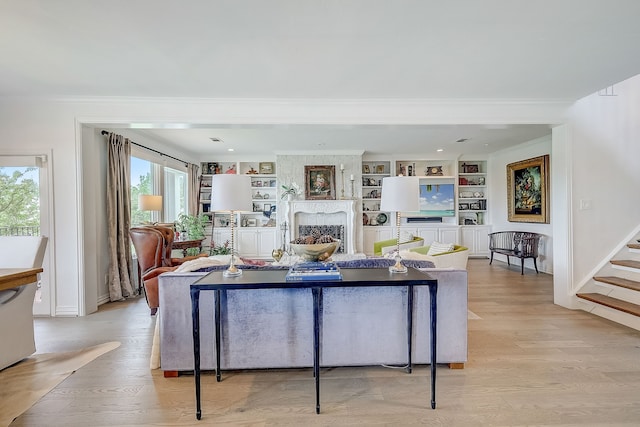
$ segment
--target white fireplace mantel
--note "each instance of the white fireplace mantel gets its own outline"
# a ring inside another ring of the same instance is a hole
[[[290,227],[292,239],[296,236],[299,223],[297,214],[316,214],[320,217],[324,214],[338,214],[343,213],[346,217],[344,221],[346,242],[344,242],[345,252],[351,254],[355,254],[356,232],[356,217],[355,200],[295,200],[286,202],[286,217]],[[337,223],[335,221],[331,224],[325,225],[333,225]]]

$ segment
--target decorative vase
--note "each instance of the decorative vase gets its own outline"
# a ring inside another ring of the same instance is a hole
[[[288,193],[287,196],[287,201],[293,201],[294,199],[294,195],[290,193]]]
[[[272,256],[276,262],[279,262],[282,257],[283,257],[284,253],[285,252],[281,249],[274,249],[272,252]]]

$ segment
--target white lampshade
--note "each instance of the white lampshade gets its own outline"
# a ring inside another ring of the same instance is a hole
[[[419,192],[419,181],[418,177],[399,176],[397,177],[385,177],[382,181],[382,192],[380,210],[402,212],[420,211]]]
[[[223,211],[253,211],[252,201],[251,180],[250,176],[246,175],[232,174],[219,174],[212,177],[212,185],[211,189],[212,195],[211,206],[211,210],[216,212]]]
[[[158,195],[150,195],[140,194],[139,197],[139,210],[146,211],[162,211],[162,205],[163,201],[162,196]]]

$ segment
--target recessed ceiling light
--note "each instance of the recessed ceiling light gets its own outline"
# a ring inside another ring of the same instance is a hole
[[[439,152],[443,152],[444,150],[445,149],[440,148],[435,151]]]
[[[469,140],[469,138],[459,138],[461,139],[457,139],[455,142],[459,143],[463,143]]]
[[[212,137],[208,139],[210,139],[213,142],[221,142],[223,141],[218,138]]]
[[[235,150],[233,148],[229,148],[227,149],[229,152],[233,152]]]

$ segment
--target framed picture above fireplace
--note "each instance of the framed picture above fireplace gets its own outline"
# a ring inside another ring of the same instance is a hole
[[[336,200],[335,185],[335,165],[314,165],[312,166],[305,166],[305,198],[308,200]]]

